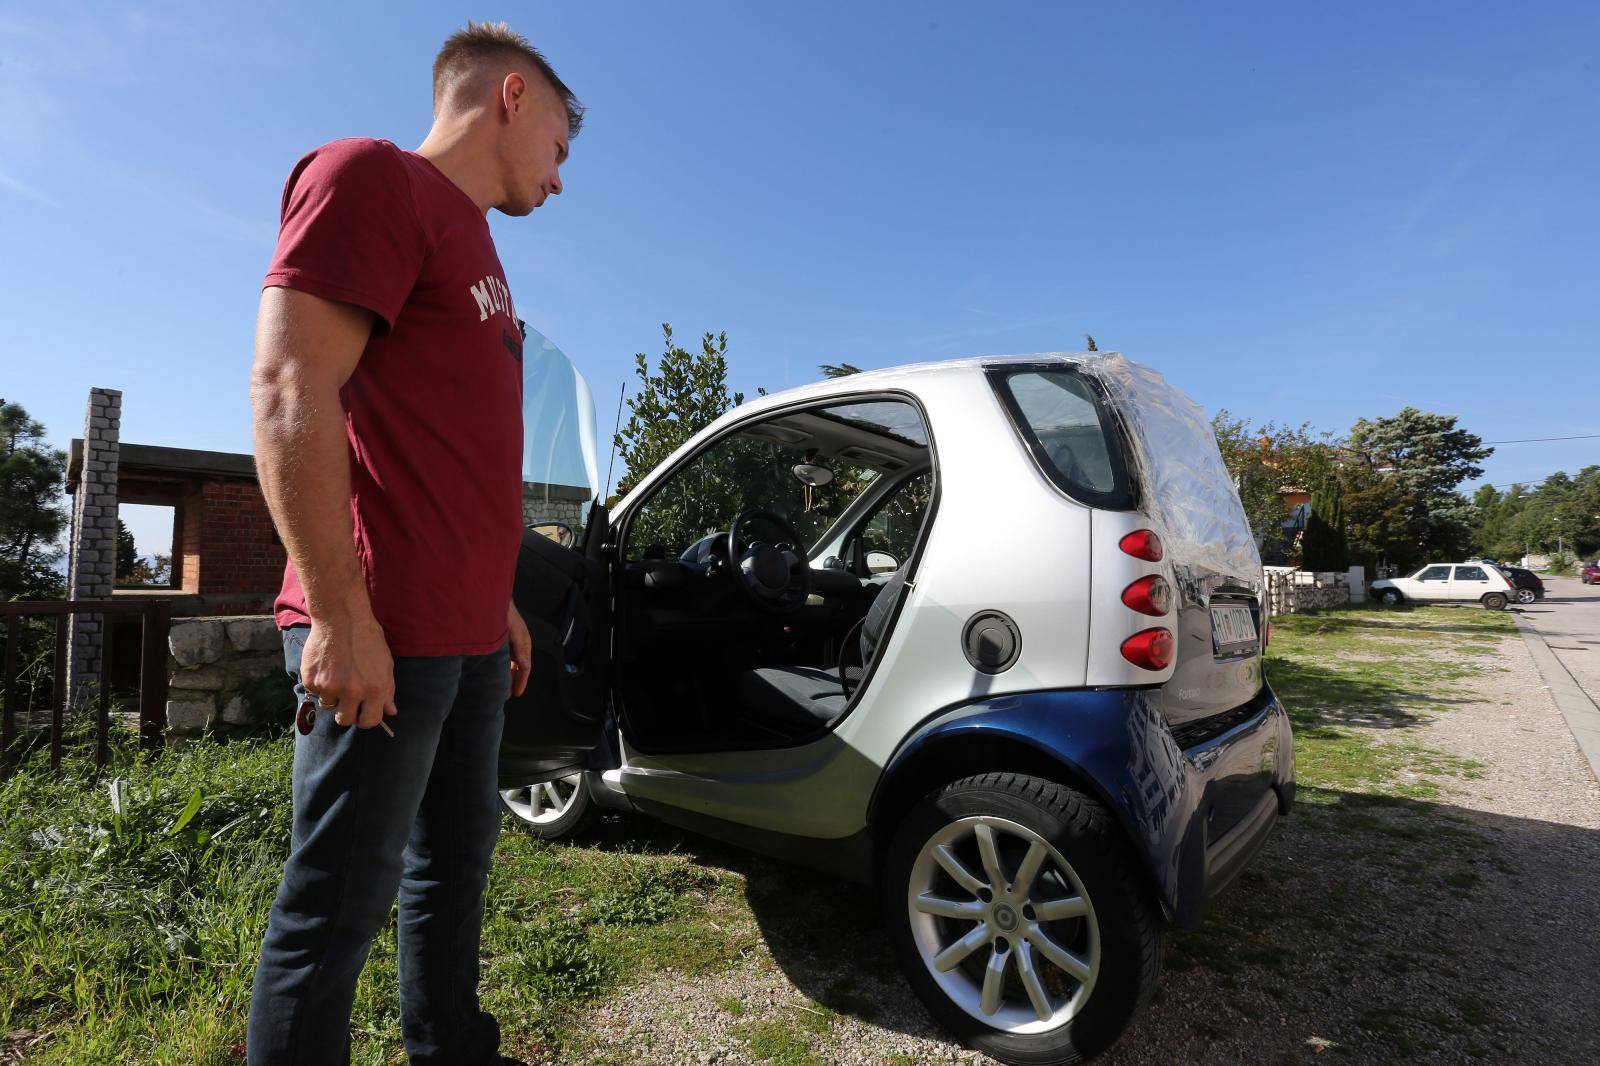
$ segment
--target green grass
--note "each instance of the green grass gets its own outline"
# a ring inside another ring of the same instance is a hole
[[[1495,644],[1515,628],[1504,613],[1470,608],[1403,609],[1362,606],[1274,618],[1266,674],[1285,704],[1294,723],[1297,776],[1303,790],[1378,792],[1421,799],[1439,796],[1445,778],[1470,778],[1481,772],[1482,764],[1432,751],[1400,738],[1405,731],[1446,710],[1457,698],[1452,682],[1481,673]]]
[[[752,1055],[757,1061],[778,1066],[824,1066],[830,1060],[817,1049],[817,1045],[826,1041],[836,1016],[826,1008],[790,1007],[778,1018],[740,1024],[733,1031],[746,1042]]]
[[[37,1062],[231,1062],[237,1059],[256,949],[287,846],[289,770],[287,743],[197,743],[147,765],[136,764],[123,737],[116,768],[96,782],[89,767],[70,761],[58,778],[32,763],[0,787],[0,961],[0,1035],[21,1030],[52,1034],[31,1053]]]
[[[232,1063],[242,1061],[246,1013],[256,953],[288,846],[290,740],[205,740],[142,764],[123,737],[115,766],[97,780],[88,766],[71,760],[58,776],[31,762],[0,787],[0,991],[0,1037],[13,1043],[47,1034],[30,1052],[30,1062]],[[503,1022],[508,1053],[559,1055],[570,1014],[628,977],[667,967],[686,976],[728,965],[750,946],[750,934],[734,935],[737,879],[676,854],[550,845],[511,830],[501,837],[486,899],[483,1002]],[[392,923],[377,938],[357,992],[352,1025],[356,1063],[400,1062],[395,930]]]

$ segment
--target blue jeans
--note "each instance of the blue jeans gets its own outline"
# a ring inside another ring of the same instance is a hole
[[[255,977],[248,1022],[248,1060],[251,1066],[296,1066],[349,1061],[349,1023],[358,976],[399,891],[398,952],[402,1029],[407,1056],[412,1064],[498,1064],[499,1025],[479,1005],[477,992],[484,889],[501,820],[496,764],[510,679],[508,651],[479,656],[395,658],[396,716],[387,720],[396,735],[337,725],[331,712],[319,712],[312,733],[295,737],[291,850],[270,916]],[[297,673],[309,627],[284,630],[285,663],[299,700],[306,698]]]

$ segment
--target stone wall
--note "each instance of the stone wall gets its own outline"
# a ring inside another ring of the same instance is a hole
[[[1351,572],[1308,572],[1289,567],[1265,566],[1263,570],[1265,579],[1265,598],[1269,614],[1301,613],[1353,602],[1362,602],[1363,597],[1358,593],[1352,598],[1351,578],[1360,568],[1353,568]]]
[[[523,515],[525,525],[532,526],[547,523],[561,523],[580,533],[582,529],[582,521],[592,494],[587,489],[571,486],[523,482]]]
[[[68,599],[109,599],[113,592],[117,551],[118,508],[117,495],[121,391],[94,387],[90,392],[83,439],[83,467],[73,499],[68,561]],[[83,682],[98,681],[100,674],[104,619],[99,615],[80,614],[72,616],[68,639],[69,691],[76,692]]]
[[[184,737],[214,725],[239,727],[257,725],[274,711],[286,708],[293,702],[291,683],[285,673],[281,637],[271,615],[174,619],[169,636],[169,696],[167,714],[169,736]]]

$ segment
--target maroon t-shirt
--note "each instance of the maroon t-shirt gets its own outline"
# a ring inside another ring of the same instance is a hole
[[[308,154],[296,165],[284,189],[279,242],[265,283],[365,307],[377,315],[373,332],[355,371],[340,393],[349,447],[354,542],[372,607],[394,655],[435,656],[490,653],[507,640],[507,615],[521,530],[521,333],[484,213],[430,161],[385,141],[361,138],[335,141]],[[291,562],[275,607],[279,626],[309,623],[303,592]]]

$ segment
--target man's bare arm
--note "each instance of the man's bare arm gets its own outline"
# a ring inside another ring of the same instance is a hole
[[[301,662],[301,683],[325,702],[340,704],[335,718],[343,725],[375,726],[385,714],[393,715],[393,661],[373,613],[355,552],[350,512],[349,449],[339,391],[355,370],[370,336],[374,315],[363,308],[279,287],[264,289],[259,312],[251,390],[257,471],[264,496],[304,591],[313,626]]]

